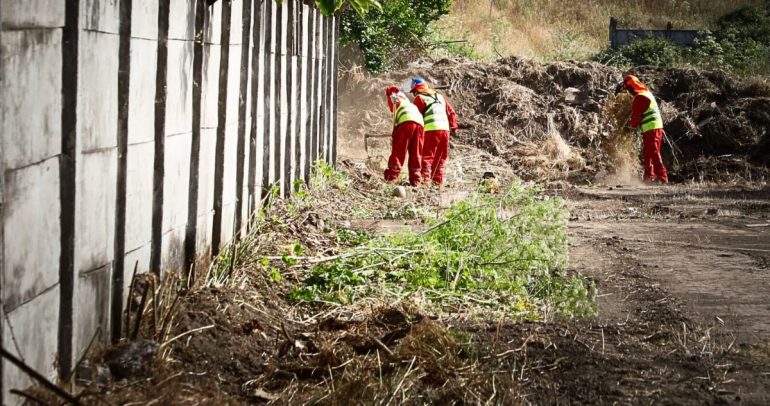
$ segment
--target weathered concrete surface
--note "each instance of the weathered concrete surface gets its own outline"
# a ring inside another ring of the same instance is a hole
[[[132,0],[132,16],[131,37],[152,40],[157,40],[158,34],[158,28],[157,24],[158,16],[158,0]],[[150,67],[156,67],[155,63],[150,63],[146,60],[142,60]],[[132,43],[132,53],[134,48]],[[132,62],[135,60],[132,57]]]
[[[77,165],[77,187],[75,239],[75,279],[73,297],[74,310],[73,343],[73,363],[100,328],[104,334],[103,337],[109,337],[109,304],[111,265],[114,255],[115,186],[117,167],[117,153],[115,147],[103,150],[80,155]]]
[[[42,374],[50,379],[54,379],[56,374],[57,330],[59,315],[59,286],[55,285],[42,293],[33,300],[6,314],[7,320],[4,320],[2,346],[13,354],[19,357]],[[10,389],[23,389],[32,384],[31,379],[17,368],[6,363],[3,367],[3,404],[12,404],[18,402],[19,398],[9,394]]]
[[[178,40],[186,40],[191,41],[194,39],[195,19],[195,1],[185,0],[170,0],[169,39]]]
[[[196,252],[201,253],[206,252],[210,252],[210,247],[213,219],[213,213],[214,165],[214,153],[216,138],[216,128],[210,129],[205,128],[201,130],[201,145],[200,150],[201,154],[199,171],[198,188],[199,193],[198,198],[198,211]]]
[[[163,233],[185,226],[187,219],[187,203],[190,162],[189,158],[191,137],[190,133],[171,136],[166,138],[164,186]]]
[[[4,311],[9,312],[34,298],[57,283],[59,279],[58,268],[60,248],[59,241],[59,215],[58,190],[59,180],[58,159],[50,158],[41,163],[5,173],[4,182],[4,197],[5,201],[3,209],[4,239],[4,279],[2,300]]]
[[[112,266],[108,264],[100,268],[86,272],[80,272],[76,280],[76,294],[74,298],[74,326],[73,330],[74,356],[75,360],[79,359],[87,348],[89,343],[96,337],[105,340],[109,332],[109,308],[111,276]]]
[[[132,37],[130,54],[130,78],[128,128],[128,138],[126,179],[125,270],[124,284],[128,286],[134,268],[138,261],[138,272],[148,272],[150,257],[153,188],[154,130],[157,42],[143,38],[157,37],[157,5],[155,1],[145,0],[141,2],[134,0],[133,5]]]
[[[2,0],[0,3],[2,10],[1,20],[4,31],[46,28],[61,28],[64,24],[65,2],[60,0],[26,0],[22,1],[14,0]]]
[[[54,360],[57,348],[59,260],[60,246],[59,197],[59,161],[57,157],[61,150],[61,100],[62,68],[61,55],[62,33],[60,28],[64,22],[64,3],[56,1],[36,1],[16,2],[0,0],[0,90],[0,200],[0,299],[3,305],[0,333],[3,347],[20,357],[28,364],[49,378],[55,378]],[[0,360],[1,380],[0,403],[11,402],[9,391],[14,388],[24,388],[31,383],[28,376],[4,360]]]
[[[166,136],[186,133],[191,133],[192,107],[192,77],[193,45],[191,41],[169,40],[168,45],[168,72],[166,116]]]
[[[61,150],[61,142],[59,136],[61,132],[61,45],[62,39],[60,30],[22,30],[3,32],[0,44],[0,53],[2,57],[2,94],[4,119],[0,121],[0,135],[3,147],[3,169],[17,168],[35,163],[59,154]],[[38,70],[30,70],[29,66],[40,66]]]

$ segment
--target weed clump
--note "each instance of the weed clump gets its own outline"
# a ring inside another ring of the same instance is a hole
[[[314,266],[303,284],[295,287],[289,297],[296,300],[350,303],[366,297],[382,295],[401,298],[414,295],[431,307],[451,312],[490,311],[527,318],[540,318],[554,311],[568,315],[590,314],[593,310],[592,286],[585,278],[566,276],[567,252],[566,221],[568,214],[561,199],[538,196],[538,190],[515,184],[502,195],[476,195],[453,205],[440,218],[427,220],[430,227],[422,232],[406,232],[393,236],[377,237],[340,253],[336,260]]]

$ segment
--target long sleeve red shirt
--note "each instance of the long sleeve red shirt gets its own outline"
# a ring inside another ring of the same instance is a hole
[[[450,127],[451,129],[455,131],[458,129],[458,125],[457,116],[454,110],[448,100],[444,98],[446,105],[446,110]],[[413,102],[419,109],[420,113],[424,114],[427,106],[421,97],[415,97]]]
[[[643,115],[650,106],[650,101],[647,97],[636,94],[632,102],[632,111],[629,125],[633,128],[639,127],[641,123]]]
[[[394,107],[392,97],[393,94],[398,92],[398,88],[392,86],[386,89],[386,97],[389,109],[392,113],[394,111]]]

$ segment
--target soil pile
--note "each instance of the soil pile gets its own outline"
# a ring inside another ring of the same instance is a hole
[[[577,183],[600,181],[618,172],[617,161],[608,155],[607,143],[614,142],[613,132],[618,128],[603,112],[607,100],[624,73],[617,68],[591,62],[561,62],[546,64],[510,56],[491,63],[466,62],[447,59],[374,78],[350,77],[345,80],[340,106],[340,155],[370,160],[370,166],[381,166],[388,153],[391,125],[384,98],[384,88],[391,84],[399,84],[413,76],[423,76],[447,95],[460,116],[461,133],[452,140],[454,145],[462,144],[478,148],[504,160],[518,176],[526,180],[549,181],[565,180]],[[641,68],[634,72],[651,87],[661,106],[669,143],[663,147],[664,160],[671,172],[672,181],[767,181],[770,156],[770,85],[766,80],[756,79],[741,80],[720,72],[699,72],[691,69]]]

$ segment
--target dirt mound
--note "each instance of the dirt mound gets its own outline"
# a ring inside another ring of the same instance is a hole
[[[511,56],[492,63],[465,62],[447,59],[378,77],[347,80],[340,104],[340,137],[341,155],[370,161],[370,166],[381,166],[388,153],[391,126],[383,95],[385,87],[417,75],[424,76],[447,95],[460,116],[461,133],[452,140],[455,145],[462,144],[484,150],[508,163],[516,175],[526,180],[548,181],[565,180],[578,183],[599,181],[618,172],[617,162],[606,152],[616,126],[602,112],[611,91],[624,73],[616,68],[592,62],[564,62],[544,64]],[[767,166],[770,149],[770,85],[766,80],[756,79],[742,80],[718,71],[700,72],[691,69],[643,68],[634,72],[652,86],[661,106],[669,141],[662,151],[673,180],[698,180],[721,181],[733,180],[764,181],[770,173]],[[360,100],[371,101],[362,107]]]

